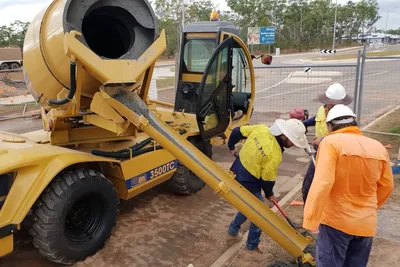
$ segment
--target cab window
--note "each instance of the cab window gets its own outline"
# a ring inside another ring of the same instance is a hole
[[[232,74],[232,82],[234,87],[233,92],[251,93],[251,81],[249,65],[246,58],[243,50],[239,45],[235,43],[235,46],[233,50],[232,67],[233,65]]]
[[[185,72],[194,73],[203,73],[206,66],[208,62],[216,47],[216,42],[215,38],[211,39],[187,39],[184,48],[184,56]]]

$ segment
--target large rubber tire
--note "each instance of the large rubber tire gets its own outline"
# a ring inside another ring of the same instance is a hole
[[[201,189],[205,186],[205,182],[196,175],[180,162],[178,161],[177,169],[175,173],[168,182],[168,186],[175,194],[188,196],[192,195]],[[194,137],[187,139],[189,141],[207,156],[212,160],[212,146],[209,141],[205,141],[198,137]]]
[[[119,201],[112,183],[101,173],[92,170],[82,169],[78,169],[61,173],[50,183],[37,202],[33,210],[33,219],[34,223],[29,231],[33,238],[33,244],[45,258],[51,261],[64,264],[72,264],[94,254],[104,246],[106,240],[110,237],[112,230],[116,223]]]

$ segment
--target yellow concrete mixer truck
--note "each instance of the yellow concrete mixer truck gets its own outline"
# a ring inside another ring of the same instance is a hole
[[[310,242],[238,183],[232,174],[220,168],[211,158],[211,145],[224,144],[234,126],[247,124],[253,111],[255,88],[254,73],[251,56],[245,44],[238,36],[238,31],[231,23],[218,21],[192,23],[182,31],[182,42],[175,105],[149,99],[148,93],[156,61],[166,49],[166,38],[164,30],[159,31],[154,13],[147,0],[130,1],[126,0],[55,0],[40,12],[31,23],[26,34],[23,50],[24,60],[24,77],[29,90],[42,108],[43,130],[20,135],[0,131],[0,257],[9,254],[14,250],[14,235],[29,214],[33,217],[30,233],[35,246],[48,260],[64,264],[72,264],[96,253],[110,235],[116,222],[119,199],[129,199],[163,182],[169,183],[171,189],[178,194],[190,195],[207,185],[256,224],[300,263],[306,262],[313,263],[313,257],[304,251]],[[231,112],[240,109],[245,113],[239,120],[233,121]]]

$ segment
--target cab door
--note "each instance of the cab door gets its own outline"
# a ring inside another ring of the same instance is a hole
[[[233,37],[229,37],[222,42],[215,50],[207,64],[199,88],[199,93],[197,101],[196,117],[201,137],[206,140],[224,133],[230,122],[230,118],[232,83],[231,73],[232,71],[232,50],[234,43]]]

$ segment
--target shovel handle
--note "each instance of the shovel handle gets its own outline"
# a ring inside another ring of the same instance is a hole
[[[289,224],[290,225],[297,231],[298,230],[294,223],[290,220],[286,213],[282,210],[278,203],[274,200],[272,200],[273,203],[277,208],[280,212],[285,218]]]
[[[283,211],[279,205],[276,200],[272,200],[273,203],[284,217],[287,218],[288,217],[286,213]]]

